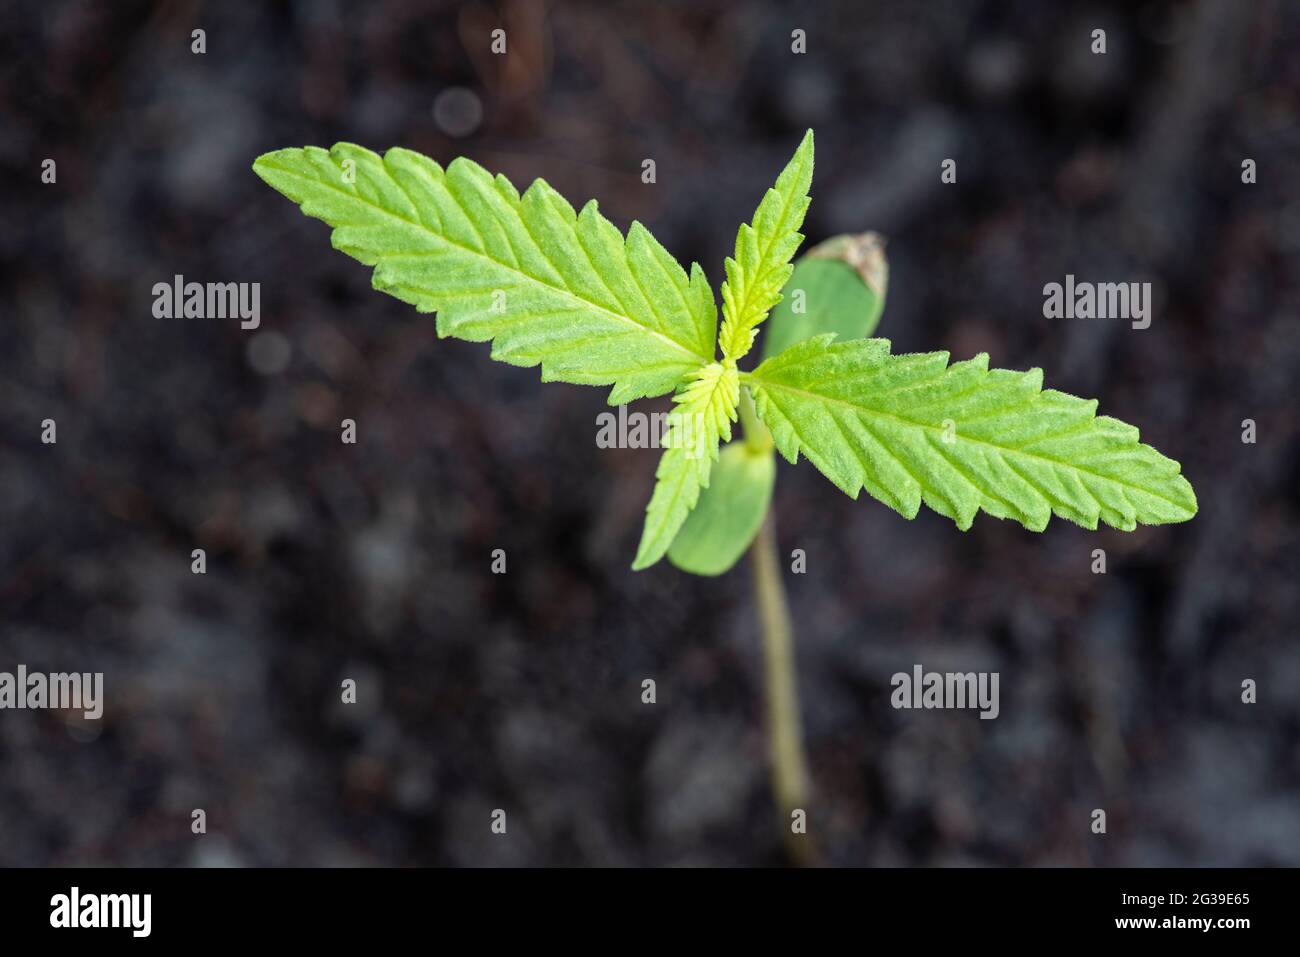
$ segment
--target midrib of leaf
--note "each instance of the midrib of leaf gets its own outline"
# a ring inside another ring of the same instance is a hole
[[[1096,479],[1164,501],[1181,509],[1185,508],[1184,504],[1142,486],[1111,477],[1071,462],[1025,451],[1022,447],[1002,446],[982,440],[968,437],[957,432],[953,434],[956,441],[991,449],[1004,456],[1014,455],[1043,462],[1056,467],[1089,475]],[[749,372],[741,372],[742,384],[754,383],[766,390],[783,390],[821,403],[839,406],[883,420],[888,420],[902,425],[942,434],[944,428],[904,418],[893,413],[885,412],[862,405],[761,378]],[[809,447],[794,425],[794,417],[783,411],[804,448]],[[924,489],[926,485],[918,480],[912,471],[899,461],[900,466]],[[886,444],[873,434],[873,438],[898,462]],[[984,486],[972,483],[980,492],[988,494]],[[1050,437],[1034,439],[1030,444],[1045,440]],[[1091,490],[1084,489],[1092,496]],[[1096,422],[1093,418],[1088,424]],[[1038,484],[1031,483],[1036,489]]]
[[[415,220],[373,202],[358,192],[350,192],[324,180],[306,176],[294,170],[277,167],[277,171],[317,185],[322,185],[338,193],[424,232],[438,240],[500,268],[510,271],[528,281],[555,291],[575,301],[650,334],[674,347],[701,364],[707,364],[712,360],[655,328],[638,322],[630,316],[613,311],[578,294],[566,286],[562,287],[538,277],[522,272],[517,265],[509,265],[491,257],[484,252],[462,244],[443,233],[436,232],[421,221]],[[549,252],[532,234],[525,217],[520,212],[519,219],[539,250],[549,263],[555,268]],[[377,259],[398,258],[430,258],[433,254],[427,253],[380,254]],[[467,219],[486,246],[477,223],[467,214]],[[390,179],[410,198],[410,194],[398,180],[390,175]],[[336,223],[333,227],[364,225],[355,223]],[[632,278],[641,287],[634,270],[629,268]],[[411,200],[413,208],[419,211],[420,205]],[[654,308],[652,300],[646,295],[647,302]],[[556,269],[562,280],[564,271]],[[578,245],[583,245],[579,238]]]
[[[783,202],[779,227],[770,236],[766,246],[761,249],[760,262],[767,262],[771,251],[778,239],[789,232],[788,224],[793,208],[798,204],[799,196],[794,196],[791,201]],[[769,266],[760,278],[765,279],[787,263],[781,263]],[[799,169],[801,174],[807,162],[801,164]]]
[[[671,513],[673,508],[681,498],[687,483],[689,477],[689,473],[683,471],[676,474],[673,486],[671,497],[666,504],[665,513]]]
[[[769,263],[767,268],[756,275],[750,283],[751,289],[763,283],[769,276],[787,263],[770,264],[770,254],[778,238],[783,237],[788,231],[787,225],[791,211],[795,204],[791,202],[783,202],[781,216],[778,228],[769,235],[769,241],[759,249],[759,263]],[[752,311],[752,304],[746,304],[749,308],[745,311]]]
[[[691,396],[689,387],[674,400],[680,404],[669,416],[696,414],[687,409],[698,407],[706,429],[717,412],[716,429],[708,429],[708,448],[699,448],[701,470],[693,461],[680,461],[684,449],[675,443],[679,435],[680,422],[674,422],[665,438],[665,449],[656,478],[655,491],[647,507],[646,522],[633,566],[634,571],[654,564],[667,552],[702,490],[708,488],[710,472],[718,456],[719,441],[731,439],[730,423],[735,420],[740,378],[733,362],[725,360],[705,368],[700,374],[718,370],[707,393]],[[678,515],[675,508],[687,496],[686,512]],[[670,475],[662,474],[661,469],[671,463],[675,468]],[[657,496],[665,491],[668,497],[662,500]],[[735,388],[736,395],[729,394],[729,386]],[[692,436],[693,441],[700,442],[699,436]]]
[[[768,277],[787,263],[778,263],[769,267],[751,279],[746,290],[746,302],[737,308],[735,320],[737,327],[747,331],[761,323],[762,316],[750,326],[745,320],[755,309],[752,299],[755,289],[766,281]],[[771,251],[777,241],[790,231],[788,226],[793,210],[798,204],[799,196],[787,197],[778,193],[783,198],[779,223],[779,227],[771,232],[766,243],[759,246],[759,264],[769,261]],[[800,174],[807,167],[806,159],[799,167]]]

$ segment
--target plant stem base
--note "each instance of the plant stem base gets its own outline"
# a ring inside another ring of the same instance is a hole
[[[793,813],[802,810],[807,826],[809,779],[804,752],[794,657],[792,629],[778,555],[774,519],[769,510],[751,548],[759,618],[762,632],[767,726],[773,793],[780,814],[785,846],[793,862],[799,865],[816,864],[817,854],[810,835],[793,831]]]

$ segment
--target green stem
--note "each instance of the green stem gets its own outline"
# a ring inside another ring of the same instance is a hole
[[[804,754],[795,665],[792,628],[780,564],[773,512],[769,510],[750,549],[753,566],[758,615],[762,634],[767,725],[772,786],[787,850],[796,864],[814,863],[813,848],[807,835],[793,833],[791,813],[797,810],[808,811],[809,778]],[[767,427],[758,419],[748,389],[741,389],[739,410],[747,444],[752,450],[771,453],[772,439]]]
[[[773,449],[773,442],[771,434],[766,425],[758,418],[754,403],[748,387],[741,387],[738,407],[740,422],[742,426],[746,444],[749,449],[754,452],[765,452]]]

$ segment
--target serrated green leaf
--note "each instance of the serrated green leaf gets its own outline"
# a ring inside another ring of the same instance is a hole
[[[709,485],[711,467],[718,457],[719,443],[731,439],[731,423],[736,420],[739,397],[738,373],[734,364],[725,362],[712,364],[695,373],[689,385],[674,398],[675,406],[668,416],[669,426],[663,438],[664,451],[656,472],[656,485],[648,507],[643,531],[633,569],[640,570],[657,562],[668,549],[699,497],[701,489]]]
[[[259,157],[252,167],[268,184],[301,205],[303,212],[333,225],[332,245],[375,269],[372,285],[427,312],[437,311],[437,335],[493,342],[492,358],[520,366],[541,366],[542,380],[613,386],[610,404],[670,392],[691,374],[714,359],[717,314],[713,295],[698,264],[689,276],[640,223],[633,223],[626,238],[589,201],[579,214],[545,182],[537,179],[521,197],[510,182],[461,157],[444,169],[423,155],[396,147],[383,155],[343,142],[328,151],[315,147],[279,150]]]
[[[758,413],[771,430],[777,448],[793,463],[801,452],[843,491],[856,498],[861,488],[910,519],[916,515],[922,502],[968,529],[979,509],[1041,531],[1054,513],[1093,530],[1100,521],[1121,529],[1189,520],[1198,511],[1195,495],[1176,462],[1139,441],[1138,429],[1112,418],[1095,416],[1096,402],[1041,388],[1041,371],[988,370],[987,355],[949,365],[947,352],[891,356],[888,339],[834,342],[829,334],[805,341],[766,361],[744,379],[754,393]]]
[[[876,329],[884,307],[888,280],[888,267],[883,248],[883,240],[875,233],[837,236],[820,243],[797,260],[791,277],[784,288],[781,300],[773,309],[764,329],[763,358],[774,356],[796,343],[820,334],[835,333],[840,341],[870,336]]]
[[[758,325],[781,298],[781,292],[793,270],[790,262],[803,239],[799,232],[810,201],[808,196],[814,165],[813,131],[809,130],[790,161],[761,201],[750,224],[742,224],[738,232],[734,257],[726,260],[726,279],[722,285],[723,319],[719,340],[724,356],[734,361],[744,356],[752,347]]]
[[[746,550],[759,530],[771,500],[776,473],[775,458],[771,447],[756,451],[743,442],[734,442],[724,447],[711,473],[708,487],[702,490],[698,502],[686,519],[668,551],[668,558],[678,569],[699,575],[716,576],[728,571]]]

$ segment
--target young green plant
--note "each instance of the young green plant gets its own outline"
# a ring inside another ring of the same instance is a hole
[[[395,147],[381,156],[353,144],[276,150],[257,158],[252,169],[271,186],[332,227],[332,246],[374,268],[373,286],[436,316],[436,334],[492,344],[492,358],[520,367],[540,366],[542,380],[608,386],[610,405],[673,393],[673,407],[633,569],[645,569],[666,556],[681,569],[703,575],[721,574],[752,546],[758,609],[763,635],[773,787],[783,818],[806,804],[808,778],[801,744],[790,625],[770,509],[776,450],[792,464],[802,455],[849,497],[863,491],[911,520],[923,503],[967,530],[980,510],[1042,532],[1053,514],[1094,530],[1102,522],[1119,529],[1189,520],[1198,506],[1178,463],[1140,442],[1137,428],[1096,413],[1097,402],[1042,388],[1042,372],[989,369],[987,354],[950,364],[948,352],[892,355],[888,339],[869,338],[883,309],[887,272],[880,242],[872,235],[839,237],[809,251],[794,268],[813,172],[813,133],[809,131],[747,225],[741,224],[721,289],[721,328],[714,293],[698,263],[687,271],[637,222],[623,235],[590,201],[578,212],[542,179],[520,194],[508,180],[462,157],[443,167],[421,154]],[[772,314],[761,363],[745,369],[761,323]],[[743,423],[744,441],[731,442],[736,422]]]

